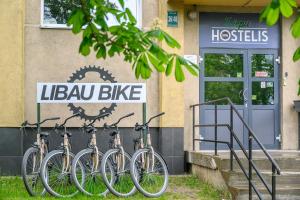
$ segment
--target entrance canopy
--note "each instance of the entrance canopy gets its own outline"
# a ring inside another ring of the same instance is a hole
[[[221,0],[168,0],[168,2],[173,3],[182,3],[188,5],[195,5],[214,6],[234,6],[243,7],[241,6],[250,7],[261,7],[266,5],[272,1],[270,0],[225,0],[227,1]],[[300,0],[297,0],[298,4],[300,3]]]

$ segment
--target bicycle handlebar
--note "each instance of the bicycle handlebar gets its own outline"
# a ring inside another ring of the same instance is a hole
[[[87,127],[90,126],[96,122],[96,119],[97,121],[100,117],[101,118],[111,115],[109,113],[105,113],[105,114],[100,115],[96,117],[95,117],[93,121],[87,125],[86,124]]]
[[[75,113],[75,114],[65,119],[65,120],[61,125],[57,124],[56,124],[55,128],[57,128],[65,126],[65,125],[68,120],[72,118],[80,115],[80,113]]]
[[[104,124],[104,128],[107,129],[114,127],[116,127],[119,122],[123,119],[131,116],[135,114],[134,113],[130,113],[120,118],[119,119],[118,121],[110,125],[105,124],[107,123]]]
[[[20,125],[23,127],[28,125],[31,126],[37,126],[42,124],[46,122],[47,121],[58,120],[61,118],[59,117],[52,117],[54,118],[49,118],[45,119],[41,122],[37,123],[39,122],[35,123],[30,123],[27,121],[24,122]]]
[[[135,129],[137,131],[138,131],[146,127],[148,127],[148,125],[153,119],[161,116],[165,114],[165,112],[163,112],[159,114],[152,117],[145,123],[141,125],[140,125],[137,123],[136,122]]]
[[[153,119],[161,116],[165,114],[165,112],[163,112],[155,116],[151,117],[145,125],[147,124],[148,125]]]

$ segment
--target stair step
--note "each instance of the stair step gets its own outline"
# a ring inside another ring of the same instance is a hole
[[[237,186],[245,184],[247,185],[248,181],[246,177],[242,171],[232,171],[234,172],[228,171],[222,171],[222,173],[228,185],[233,186]],[[280,174],[276,176],[276,182],[277,186],[289,184],[289,185],[296,184],[300,184],[300,172],[285,171]],[[272,180],[272,173],[270,172],[262,171],[261,174],[268,184],[270,185]],[[263,185],[263,184],[257,174],[254,172],[252,176],[253,182],[257,185]]]
[[[279,166],[282,171],[296,171],[300,172],[300,156],[299,158],[295,158],[291,157],[292,158],[275,158],[275,160]],[[268,159],[258,158],[254,158],[253,161],[259,170],[271,170],[272,168],[270,161]],[[219,169],[223,170],[227,170],[230,169],[230,160],[229,158],[227,159],[221,159],[217,161]],[[241,161],[241,162],[245,169],[248,169],[248,161],[246,158],[242,158]],[[240,170],[240,166],[238,164],[236,160],[234,160],[233,165],[233,169],[236,170]]]
[[[276,199],[279,200],[299,200],[300,198],[300,184],[296,185],[292,185],[278,186],[276,189]],[[244,185],[246,186],[233,187],[229,187],[229,189],[233,195],[233,199],[236,200],[248,200],[248,186]],[[258,189],[261,193],[263,197],[263,199],[271,199],[271,196],[265,188],[258,187]],[[254,191],[252,192],[253,196],[253,199],[258,199],[258,197]]]
[[[248,181],[241,169],[236,160],[233,161],[233,171],[230,171],[230,156],[229,152],[218,152],[218,156],[214,156],[214,152],[189,152],[187,162],[207,168],[212,171],[219,170],[222,174],[224,180],[227,185],[229,190],[232,194],[233,200],[249,200],[248,191]],[[272,157],[277,163],[281,170],[281,175],[276,175],[276,200],[300,200],[300,151],[269,151]],[[271,163],[264,154],[262,151],[253,151],[253,161],[260,172],[270,187],[272,180]],[[254,168],[252,178],[254,184],[262,195],[263,199],[271,199],[271,196],[257,175]],[[240,158],[241,162],[247,173],[248,173],[248,168],[249,162],[242,151],[237,151],[238,157]],[[258,199],[258,197],[253,190],[253,199]]]

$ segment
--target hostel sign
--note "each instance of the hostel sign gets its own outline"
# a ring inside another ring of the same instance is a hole
[[[200,47],[212,47],[235,48],[279,48],[279,29],[277,24],[273,27],[267,27],[265,24],[259,23],[259,14],[236,14],[214,13],[200,13]]]

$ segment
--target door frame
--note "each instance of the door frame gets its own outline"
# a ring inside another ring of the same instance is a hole
[[[251,125],[252,122],[250,114],[252,109],[252,101],[251,97],[252,91],[252,71],[250,55],[254,53],[269,53],[274,54],[274,96],[277,96],[274,103],[275,107],[275,126],[274,128],[275,132],[274,145],[270,146],[266,144],[266,148],[271,149],[280,149],[280,142],[275,137],[280,137],[281,133],[281,96],[280,88],[281,82],[280,78],[281,76],[280,64],[276,63],[276,59],[281,51],[278,49],[248,49],[226,48],[200,48],[200,55],[203,60],[203,62],[199,62],[200,68],[199,83],[199,97],[200,103],[205,102],[204,95],[205,97],[205,82],[217,80],[218,81],[228,81],[226,82],[235,81],[243,81],[244,87],[248,89],[247,95],[248,99],[248,104],[246,109],[245,105],[245,101],[243,105],[236,105],[237,109],[243,109],[243,117],[246,122]],[[204,75],[204,54],[206,53],[240,53],[244,55],[243,64],[243,77],[241,78],[236,77],[230,78],[222,77],[206,78]],[[248,145],[247,137],[243,134],[243,142],[246,149]],[[199,120],[203,120],[205,116],[204,117],[204,112],[199,111]],[[207,149],[208,145],[199,145],[202,150],[202,146],[204,146],[204,149]],[[218,108],[225,108],[225,105],[218,105]],[[213,108],[213,106],[204,106],[207,108]],[[201,137],[201,127],[199,130],[199,134]],[[243,129],[244,134],[246,130],[245,126]],[[261,106],[265,107],[266,105]]]

